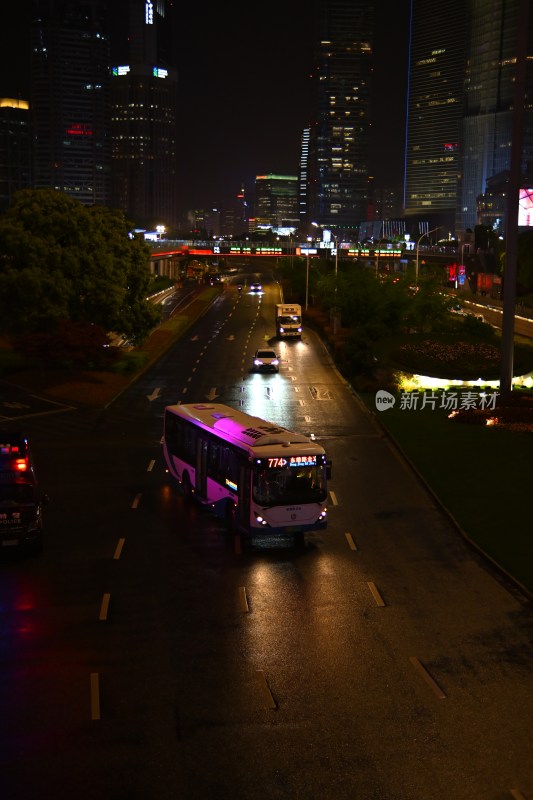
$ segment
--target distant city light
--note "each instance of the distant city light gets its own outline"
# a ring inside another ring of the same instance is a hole
[[[145,25],[153,25],[154,20],[153,19],[153,4],[150,0],[146,0],[145,9]]]

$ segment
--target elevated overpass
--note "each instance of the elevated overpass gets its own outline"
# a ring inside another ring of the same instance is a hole
[[[335,242],[300,242],[293,240],[285,240],[274,243],[243,241],[211,240],[162,240],[150,243],[152,251],[150,268],[152,273],[172,277],[178,276],[181,265],[189,259],[201,260],[240,259],[301,257],[306,258],[336,258]],[[379,246],[338,242],[338,258],[362,261],[375,265],[376,269],[395,262],[404,267],[416,259],[416,251],[406,249],[396,245],[377,244]],[[419,248],[419,260],[422,265],[425,259],[430,259],[434,262],[448,264],[456,262],[459,256],[457,248],[428,246]]]

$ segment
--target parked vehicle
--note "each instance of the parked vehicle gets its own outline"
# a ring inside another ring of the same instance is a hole
[[[5,431],[0,431],[0,547],[13,547],[27,545],[38,551],[42,550],[43,516],[43,508],[48,499],[40,490],[28,441],[22,434]]]

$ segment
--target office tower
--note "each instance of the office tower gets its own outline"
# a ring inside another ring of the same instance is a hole
[[[255,177],[255,227],[262,230],[286,228],[295,228],[299,225],[298,206],[298,176],[268,174]]]
[[[31,184],[31,132],[29,122],[29,106],[27,101],[8,98],[0,98],[0,212],[5,210],[10,203],[13,193],[20,189],[29,188]]]
[[[113,62],[111,80],[111,113],[113,188],[113,204],[123,210],[129,218],[138,225],[151,227],[161,223],[172,229],[177,223],[176,142],[177,110],[177,72],[172,63],[171,52],[172,30],[174,7],[164,0],[119,0],[113,6]]]
[[[39,188],[55,188],[86,204],[108,204],[110,199],[110,145],[108,119],[109,109],[109,48],[106,3],[100,0],[36,0],[32,22],[31,91],[31,108],[34,142],[34,187]]]
[[[426,229],[441,226],[440,235],[445,236],[454,231],[458,163],[464,68],[464,28],[465,6],[462,0],[450,0],[446,4],[439,0],[411,0],[410,56],[405,169],[405,190],[404,201],[405,215],[425,223]]]
[[[493,228],[504,233],[505,192],[506,174],[510,167],[517,39],[519,24],[519,0],[470,0],[468,7],[468,24],[467,57],[464,88],[464,113],[461,125],[461,164],[457,203],[457,230],[461,237],[469,228],[473,230],[478,221],[489,221],[487,205],[498,206],[495,193],[500,195],[499,208],[500,214],[492,217]],[[522,149],[522,173],[526,176],[533,161],[533,110],[531,104],[533,93],[533,12],[529,11],[529,33]],[[478,216],[478,197],[483,196],[480,219]],[[501,188],[496,192],[498,183]]]
[[[354,235],[361,220],[365,220],[367,211],[368,161],[370,116],[373,22],[373,4],[367,0],[319,0],[319,43],[315,76],[315,106],[310,130],[308,172],[309,193],[307,223],[315,222],[346,238]]]

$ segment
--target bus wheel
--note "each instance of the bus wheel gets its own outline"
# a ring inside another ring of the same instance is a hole
[[[189,474],[187,471],[183,471],[181,482],[182,486],[182,490],[187,497],[192,497],[192,486]]]
[[[227,502],[225,515],[226,525],[229,532],[235,532],[237,529],[237,522],[236,507],[234,503],[230,501],[231,502]]]

